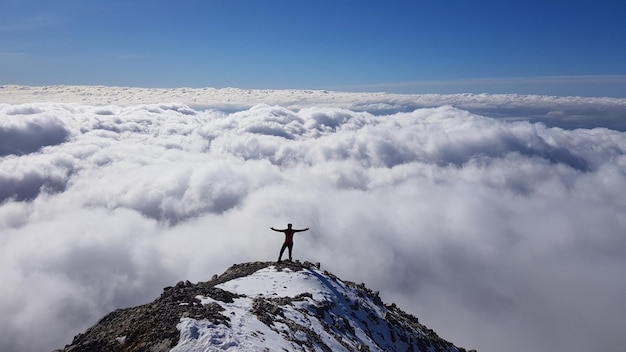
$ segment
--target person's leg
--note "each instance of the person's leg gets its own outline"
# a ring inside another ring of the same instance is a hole
[[[279,263],[282,259],[282,256],[285,249],[286,247],[287,249],[287,245],[288,244],[284,243],[281,248],[278,260]]]
[[[292,252],[293,244],[289,244],[288,246],[289,252],[289,261],[292,261]]]

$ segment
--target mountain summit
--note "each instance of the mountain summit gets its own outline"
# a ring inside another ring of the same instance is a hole
[[[109,314],[84,333],[77,335],[71,344],[59,351],[65,352],[148,351],[152,352],[227,351],[427,351],[465,352],[464,349],[438,337],[436,333],[419,323],[417,318],[400,310],[395,304],[385,305],[376,293],[360,284],[345,281],[326,271],[320,270],[320,264],[292,262],[253,262],[234,265],[220,276],[214,276],[211,281],[194,284],[182,281],[172,287],[166,287],[160,297],[151,303],[136,307],[117,310]]]

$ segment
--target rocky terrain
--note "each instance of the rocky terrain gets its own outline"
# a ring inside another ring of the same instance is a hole
[[[319,264],[293,262],[253,262],[234,265],[225,272],[209,281],[195,284],[182,281],[172,287],[166,287],[159,298],[149,304],[113,311],[84,333],[76,336],[70,345],[55,352],[188,351],[273,351],[277,350],[300,351],[440,351],[461,352],[466,351],[439,337],[436,333],[420,323],[417,318],[404,312],[394,304],[385,305],[376,293],[362,285],[342,280],[327,271],[320,270]]]

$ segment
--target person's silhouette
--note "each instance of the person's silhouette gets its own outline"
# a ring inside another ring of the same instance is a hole
[[[293,229],[291,223],[287,224],[287,229],[277,229],[270,227],[271,230],[279,232],[283,232],[285,235],[285,240],[281,248],[278,260],[278,262],[281,262],[283,253],[286,248],[290,249],[289,250],[289,261],[292,261],[293,235],[297,232],[301,232],[309,230],[309,228],[301,229]]]

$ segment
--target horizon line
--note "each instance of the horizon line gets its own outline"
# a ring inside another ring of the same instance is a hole
[[[484,84],[489,85],[512,84],[563,84],[567,83],[590,84],[626,84],[626,74],[612,74],[608,75],[552,75],[530,76],[514,76],[492,77],[459,78],[453,79],[442,79],[422,80],[391,82],[373,83],[346,85],[337,86],[340,87],[365,88],[388,87],[432,86],[433,85],[441,86],[465,84],[466,85],[473,85]]]

